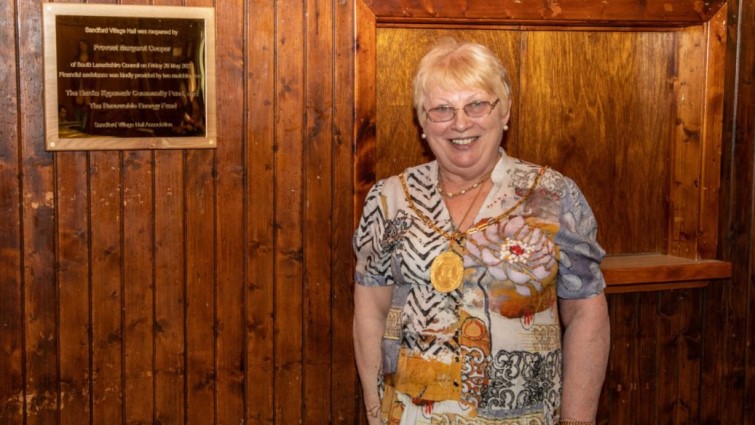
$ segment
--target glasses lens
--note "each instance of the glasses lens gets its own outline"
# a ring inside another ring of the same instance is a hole
[[[448,106],[439,106],[431,109],[427,111],[428,115],[432,121],[437,122],[442,122],[452,120],[455,114],[455,108]]]
[[[491,110],[491,103],[486,101],[476,101],[465,105],[464,110],[466,114],[470,117],[474,118],[478,118],[487,115]]]

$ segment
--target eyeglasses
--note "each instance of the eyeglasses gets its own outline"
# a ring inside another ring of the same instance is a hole
[[[449,105],[444,105],[425,110],[427,118],[434,122],[447,122],[454,119],[458,110],[462,109],[468,118],[481,118],[490,114],[500,101],[498,98],[495,102],[483,101],[475,101],[465,105],[461,108],[456,108]]]

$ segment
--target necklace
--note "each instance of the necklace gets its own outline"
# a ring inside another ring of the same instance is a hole
[[[464,239],[469,235],[502,221],[518,208],[532,195],[547,167],[542,167],[528,191],[512,206],[501,214],[485,221],[464,231],[458,231],[448,232],[442,229],[421,211],[417,207],[411,198],[405,176],[402,172],[399,176],[406,200],[409,206],[422,222],[444,237],[449,241],[449,248],[440,254],[433,260],[430,270],[430,279],[434,288],[440,292],[447,293],[457,289],[461,286],[463,279],[463,273],[464,269],[462,256],[457,251],[461,251]],[[469,214],[468,210],[464,217]]]
[[[483,190],[482,186],[480,186],[480,187],[472,201],[470,203],[469,207],[459,223],[458,228],[462,228],[461,227],[469,215],[472,209],[473,209],[476,202]]]
[[[482,178],[470,186],[466,188],[456,192],[446,192],[441,188],[440,183],[440,177],[436,185],[438,192],[443,196],[450,199],[458,196],[463,195],[472,190],[478,187],[487,181],[490,177],[492,173],[492,170]]]

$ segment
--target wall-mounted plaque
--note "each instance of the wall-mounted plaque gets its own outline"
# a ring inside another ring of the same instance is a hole
[[[48,150],[179,149],[216,147],[215,90],[215,33],[214,8],[46,3],[43,8],[45,79],[46,144]]]

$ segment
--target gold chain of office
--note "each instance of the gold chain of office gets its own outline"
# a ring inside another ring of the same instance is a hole
[[[498,216],[489,219],[475,226],[471,227],[465,231],[456,231],[452,233],[447,232],[441,228],[436,224],[419,209],[411,198],[404,173],[399,175],[405,198],[409,206],[418,217],[427,225],[450,241],[458,241],[471,234],[484,229],[490,226],[501,222],[526,201],[531,196],[548,167],[546,166],[541,168],[532,185],[526,194],[521,198],[511,207]]]

